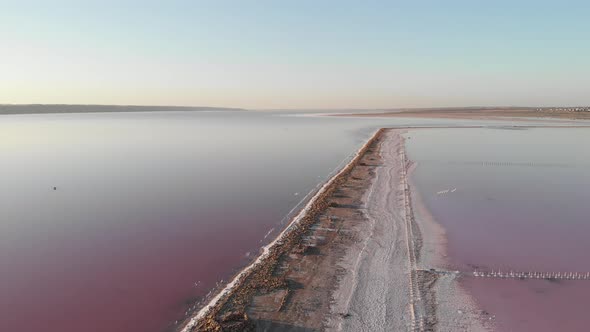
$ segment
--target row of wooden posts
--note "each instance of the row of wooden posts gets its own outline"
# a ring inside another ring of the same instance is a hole
[[[472,272],[474,277],[491,278],[504,278],[527,279],[538,279],[571,280],[590,280],[590,272],[583,273],[573,272],[536,272],[532,271],[528,272],[508,271],[509,272],[495,271],[476,271]]]

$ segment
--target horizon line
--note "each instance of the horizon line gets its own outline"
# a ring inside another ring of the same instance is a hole
[[[407,107],[316,107],[275,107],[251,108],[231,106],[175,105],[155,104],[151,105],[133,104],[111,104],[89,103],[0,103],[0,107],[11,106],[15,107],[26,106],[87,106],[110,107],[161,107],[184,108],[198,108],[221,109],[231,109],[257,111],[279,111],[284,110],[289,111],[308,110],[327,111],[350,110],[360,110],[364,111],[377,110],[425,110],[448,109],[492,109],[496,108],[500,109],[515,108],[547,108],[566,107],[570,108],[581,107],[587,107],[590,105],[577,105],[573,106],[557,105],[545,106],[537,105],[469,105],[465,106],[451,105],[432,106],[422,107],[415,106]]]

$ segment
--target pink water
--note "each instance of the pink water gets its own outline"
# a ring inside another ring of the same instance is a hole
[[[265,241],[270,241],[285,224],[285,217],[317,184],[321,182],[377,128],[388,125],[437,124],[438,120],[283,117],[281,112],[211,113],[170,112],[103,114],[4,115],[0,117],[0,332],[44,332],[159,332],[173,329],[176,321],[185,318],[188,311],[223,279],[227,280],[254,256]]]
[[[203,295],[201,289],[192,286],[197,276],[205,287],[210,286],[226,273],[225,266],[237,266],[241,259],[231,251],[243,251],[257,234],[251,230],[235,227],[233,231],[240,232],[241,236],[229,237],[227,246],[218,251],[212,251],[207,255],[195,255],[193,250],[217,247],[218,234],[229,232],[221,226],[206,233],[188,228],[173,230],[163,227],[159,229],[117,229],[116,234],[108,232],[83,236],[74,234],[68,239],[47,239],[61,244],[48,244],[41,251],[38,243],[28,244],[26,248],[21,248],[18,256],[8,257],[5,251],[0,258],[4,267],[0,273],[1,279],[0,291],[3,295],[0,305],[3,309],[1,326],[3,331],[139,331],[162,331],[173,317],[181,318],[185,303],[174,300]],[[19,261],[10,261],[15,257]]]
[[[412,131],[408,143],[410,157],[419,164],[413,177],[427,207],[447,232],[451,267],[466,271],[472,271],[477,268],[527,271],[590,272],[590,240],[590,204],[590,150],[581,147],[580,142],[590,142],[590,129],[551,129],[509,130],[476,129]],[[465,278],[461,282],[473,296],[483,310],[488,311],[500,331],[585,331],[590,318],[584,313],[590,294],[590,281],[500,280]],[[454,193],[436,195],[439,190],[458,188]]]
[[[149,113],[1,116],[0,128],[0,332],[45,332],[158,332],[174,329],[175,321],[184,319],[188,311],[223,279],[227,280],[254,256],[265,241],[270,241],[285,224],[284,218],[317,184],[322,182],[372,132],[355,125],[329,125],[335,122],[299,117],[276,117],[269,113],[219,113],[154,112]]]

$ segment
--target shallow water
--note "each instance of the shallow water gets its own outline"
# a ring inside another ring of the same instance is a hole
[[[549,129],[544,128],[519,130],[479,129],[452,129],[412,130],[408,135],[407,145],[410,158],[419,163],[413,177],[426,206],[447,232],[449,260],[453,268],[471,272],[474,268],[528,271],[590,272],[589,251],[590,217],[590,150],[584,147],[590,140],[590,128]],[[462,282],[502,331],[532,331],[585,330],[588,319],[583,312],[590,294],[590,281],[565,281],[555,282],[464,278]],[[449,189],[448,193],[436,194]]]
[[[25,332],[36,330],[51,332],[85,331],[90,332],[160,332],[169,328],[223,279],[227,279],[256,255],[260,247],[278,234],[300,202],[362,145],[375,129],[382,126],[459,125],[482,124],[478,121],[411,119],[367,119],[310,117],[308,112],[169,112],[20,115],[0,115],[0,331]]]
[[[1,115],[0,121],[0,331],[25,332],[36,330],[51,332],[87,331],[158,332],[169,328],[222,279],[227,279],[255,255],[262,244],[271,240],[285,224],[292,209],[363,143],[380,124],[445,124],[449,121],[400,119],[388,120],[308,117],[286,112],[169,112],[20,115]]]
[[[192,298],[203,296],[220,280],[228,277],[247,260],[248,253],[255,255],[269,229],[281,227],[280,221],[293,207],[368,135],[369,131],[347,132],[304,118],[285,118],[239,113],[166,113],[22,115],[0,117],[0,171],[3,177],[0,192],[0,331],[77,331],[83,326],[85,331],[161,331],[183,315]]]

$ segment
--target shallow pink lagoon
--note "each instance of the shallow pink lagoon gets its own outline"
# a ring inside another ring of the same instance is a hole
[[[271,113],[231,112],[153,112],[113,114],[70,114],[2,116],[0,129],[0,331],[15,332],[45,331],[50,332],[158,332],[174,329],[175,321],[183,319],[191,308],[223,279],[227,279],[256,254],[261,245],[275,236],[284,224],[280,222],[296,204],[361,144],[370,131],[358,131],[358,125],[329,126],[337,120],[324,121],[302,117],[278,117]]]
[[[0,331],[21,332],[37,331],[54,332],[160,332],[173,329],[176,321],[185,318],[188,311],[223,279],[228,279],[254,256],[264,242],[270,241],[285,224],[287,214],[366,140],[376,128],[391,125],[430,125],[455,123],[445,120],[313,118],[302,116],[285,116],[285,112],[170,112],[21,115],[3,115],[0,122],[0,320]]]
[[[418,130],[409,133],[408,147],[410,158],[419,163],[413,177],[426,206],[447,232],[450,264],[464,272],[476,269],[494,269],[527,271],[590,272],[590,189],[590,150],[582,147],[580,142],[590,142],[590,130],[584,128],[546,129],[519,130],[479,129],[452,129]],[[500,280],[467,278],[461,281],[484,311],[488,312],[501,331],[529,331],[586,330],[589,319],[585,313],[590,296],[590,281]],[[443,194],[437,192],[455,188],[456,192]]]

